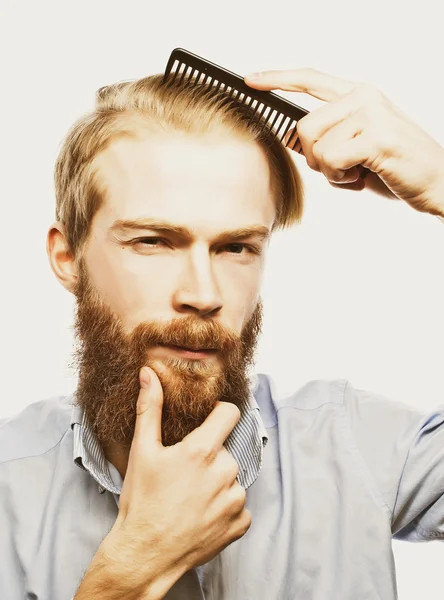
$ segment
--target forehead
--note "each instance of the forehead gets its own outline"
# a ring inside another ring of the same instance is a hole
[[[159,218],[194,227],[200,226],[239,227],[259,222],[271,227],[275,214],[274,201],[272,196],[269,166],[264,153],[258,144],[233,133],[218,131],[199,135],[177,132],[150,133],[140,139],[124,138],[116,140],[96,158],[94,165],[106,190],[106,200],[99,212],[102,220],[110,223],[116,219],[132,219],[140,217]]]

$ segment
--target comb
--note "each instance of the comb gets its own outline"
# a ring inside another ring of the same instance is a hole
[[[298,121],[308,114],[308,111],[297,105],[272,92],[254,89],[248,86],[240,76],[205,59],[181,48],[176,48],[171,52],[165,71],[163,79],[164,84],[170,78],[186,84],[188,82],[193,86],[200,84],[207,85],[211,88],[227,92],[228,97],[238,102],[248,108],[251,119],[263,119],[263,128],[268,127],[282,143],[291,127],[296,127]],[[289,136],[283,145],[288,147],[289,142],[293,136]],[[296,135],[291,149],[294,150],[298,139]]]

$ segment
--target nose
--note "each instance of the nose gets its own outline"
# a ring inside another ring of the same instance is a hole
[[[186,258],[181,280],[174,295],[174,308],[177,312],[198,314],[200,316],[216,315],[222,309],[222,300],[218,284],[214,272],[214,268],[207,248],[192,248]]]

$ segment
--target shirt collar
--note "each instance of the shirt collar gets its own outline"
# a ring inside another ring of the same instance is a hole
[[[263,450],[268,441],[268,435],[260,414],[260,409],[254,395],[259,381],[257,375],[253,374],[250,378],[250,393],[247,404],[247,408],[242,411],[240,419],[226,440],[224,445],[236,460],[239,466],[238,482],[246,489],[251,486],[257,478],[261,469],[263,456]],[[99,493],[103,493],[106,489],[115,494],[121,494],[121,483],[111,476],[110,467],[115,470],[105,457],[103,450],[88,423],[82,408],[76,404],[74,392],[71,419],[71,428],[73,432],[73,459],[76,465],[89,472],[98,484]]]

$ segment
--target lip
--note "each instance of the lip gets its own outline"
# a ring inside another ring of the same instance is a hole
[[[217,350],[213,349],[205,350],[194,350],[172,345],[163,346],[185,358],[198,359],[203,359],[211,357],[217,355]]]

